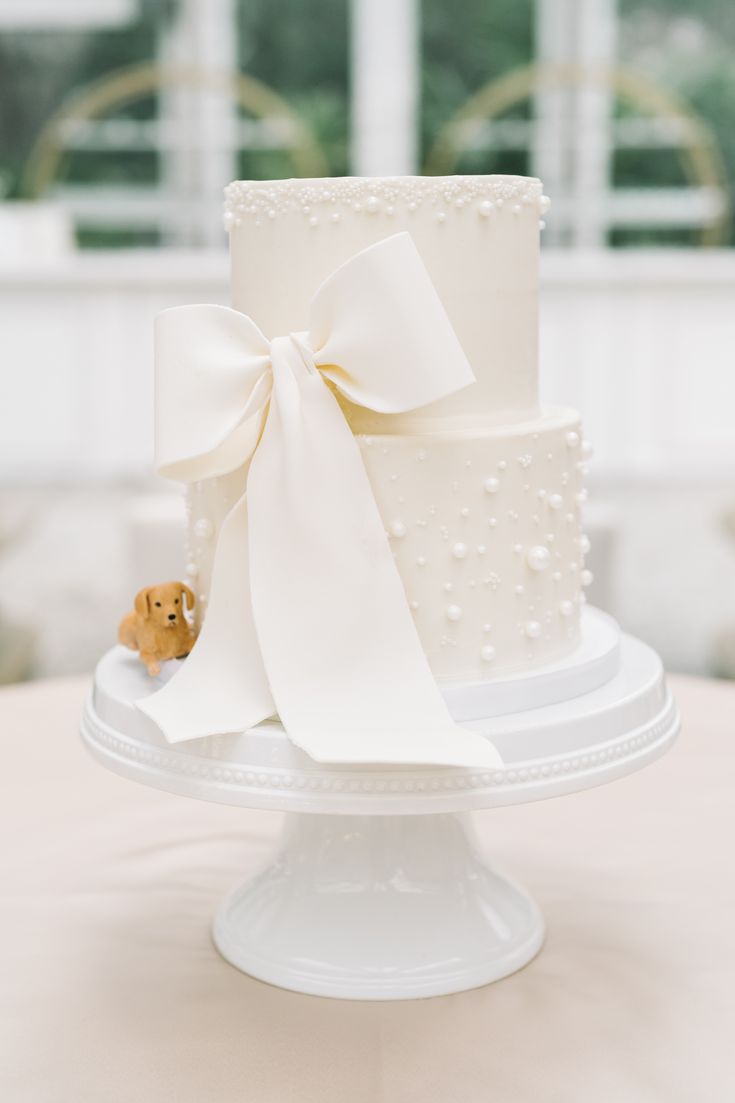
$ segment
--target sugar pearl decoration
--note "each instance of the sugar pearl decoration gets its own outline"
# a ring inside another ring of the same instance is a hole
[[[462,611],[461,607],[455,604],[450,604],[445,610],[447,619],[454,622],[459,621],[462,615]]]
[[[559,605],[559,610],[562,616],[567,617],[572,616],[574,609],[573,603],[568,600],[562,600]]]
[[[427,560],[425,556],[421,555],[416,560],[418,566],[423,567],[427,564]]]
[[[460,560],[465,558],[467,554],[467,544],[460,542],[456,542],[452,548],[452,553],[453,557]]]
[[[541,214],[546,213],[549,209],[551,205],[551,201],[549,197],[545,195],[542,195],[539,200],[539,210]]]
[[[551,559],[549,549],[541,545],[531,546],[527,553],[527,558],[528,566],[533,570],[539,572],[543,571],[549,566]]]
[[[580,440],[579,434],[574,431],[569,431],[566,436],[566,440],[567,446],[571,449],[575,449],[579,446]]]
[[[581,453],[584,459],[588,460],[592,457],[594,453],[594,449],[592,443],[588,440],[583,440],[581,447]]]
[[[555,510],[560,509],[563,505],[563,500],[560,494],[551,494],[548,498],[548,503],[551,508]]]
[[[377,213],[380,207],[380,203],[379,199],[375,196],[369,196],[366,202],[365,207],[368,213],[373,214]]]
[[[485,218],[489,217],[492,213],[494,209],[494,205],[492,201],[488,200],[483,200],[479,205],[479,212],[481,216]]]
[[[495,648],[491,645],[487,644],[481,647],[480,653],[481,659],[485,662],[491,662],[495,659],[496,653]]]
[[[466,518],[470,516],[470,511],[468,507],[464,507],[460,509],[460,515],[462,518]]]
[[[196,521],[194,528],[194,535],[201,539],[210,539],[213,534],[213,527],[212,522],[208,519],[204,518]]]
[[[586,587],[590,586],[593,581],[593,575],[591,571],[587,570],[583,570],[580,574],[580,581],[581,585]]]
[[[405,524],[399,520],[395,520],[389,524],[389,530],[392,537],[401,538],[406,535],[407,530]]]
[[[494,477],[490,477],[485,480],[483,485],[485,491],[489,494],[493,494],[497,492],[499,488],[499,480]]]
[[[540,637],[542,633],[542,626],[538,620],[529,620],[525,623],[524,632],[527,638],[532,639],[536,639]]]
[[[582,553],[584,555],[588,554],[590,550],[591,546],[590,539],[586,534],[582,534],[579,539],[579,546]]]
[[[194,579],[198,576],[199,570],[198,566],[193,562],[189,562],[186,566],[186,573],[188,577]]]

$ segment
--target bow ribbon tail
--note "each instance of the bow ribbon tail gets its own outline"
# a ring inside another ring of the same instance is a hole
[[[488,740],[453,723],[426,660],[356,442],[332,393],[313,364],[308,366],[293,339],[281,337],[272,343],[273,391],[269,415],[249,472],[248,493],[251,591],[254,620],[266,675],[289,738],[317,761],[493,766],[501,760]]]
[[[170,743],[177,743],[200,737],[242,731],[273,715],[276,710],[264,670],[252,616],[247,558],[248,538],[247,494],[231,510],[223,523],[214,558],[208,611],[196,645],[174,678],[156,693],[138,702],[138,707],[159,726]]]

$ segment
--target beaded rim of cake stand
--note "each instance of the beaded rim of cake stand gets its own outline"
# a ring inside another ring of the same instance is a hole
[[[444,796],[464,791],[495,793],[500,791],[551,788],[595,773],[643,757],[655,757],[657,750],[663,750],[678,731],[678,714],[672,696],[667,694],[665,705],[656,717],[635,730],[575,753],[526,760],[505,768],[478,771],[459,768],[416,767],[399,772],[394,768],[350,770],[346,768],[323,770],[316,763],[313,769],[292,770],[262,766],[252,767],[221,763],[214,757],[203,757],[155,747],[121,734],[102,721],[96,713],[90,696],[82,718],[82,736],[91,749],[99,748],[105,758],[118,758],[132,765],[169,772],[178,778],[201,782],[230,791],[283,797],[289,794],[316,795],[328,798],[361,797],[404,798],[408,796]]]

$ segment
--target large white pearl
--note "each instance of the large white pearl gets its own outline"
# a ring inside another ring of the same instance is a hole
[[[527,553],[527,561],[530,568],[535,571],[543,571],[549,566],[551,559],[551,555],[548,549],[541,545],[537,545],[530,548]]]
[[[486,218],[490,216],[494,208],[493,202],[489,200],[483,200],[479,205],[479,212],[481,216]]]
[[[488,477],[484,482],[484,488],[487,493],[492,494],[496,493],[499,488],[499,480],[494,477]]]
[[[562,508],[563,504],[563,500],[560,494],[551,494],[548,498],[548,503],[550,507],[555,510]]]
[[[467,552],[467,544],[460,542],[458,542],[453,545],[452,550],[452,554],[454,558],[459,559],[465,559]]]
[[[461,607],[455,604],[453,604],[446,607],[446,616],[448,620],[455,622],[460,620],[462,615],[462,611]]]
[[[524,629],[525,635],[530,639],[536,639],[540,637],[542,632],[542,626],[538,620],[530,620],[525,623]]]

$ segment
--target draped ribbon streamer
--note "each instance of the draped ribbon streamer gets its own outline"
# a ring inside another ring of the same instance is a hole
[[[402,232],[355,255],[324,282],[312,301],[309,331],[268,340],[248,316],[227,308],[203,305],[168,309],[156,319],[156,460],[160,473],[187,483],[225,474],[249,462],[246,492],[225,518],[216,547],[208,608],[198,641],[182,667],[162,689],[137,704],[172,742],[244,730],[277,713],[292,741],[319,762],[495,766],[500,758],[486,738],[454,725],[424,655],[357,444],[328,382],[355,404],[384,413],[399,413],[426,405],[473,382],[472,372],[410,236]]]

